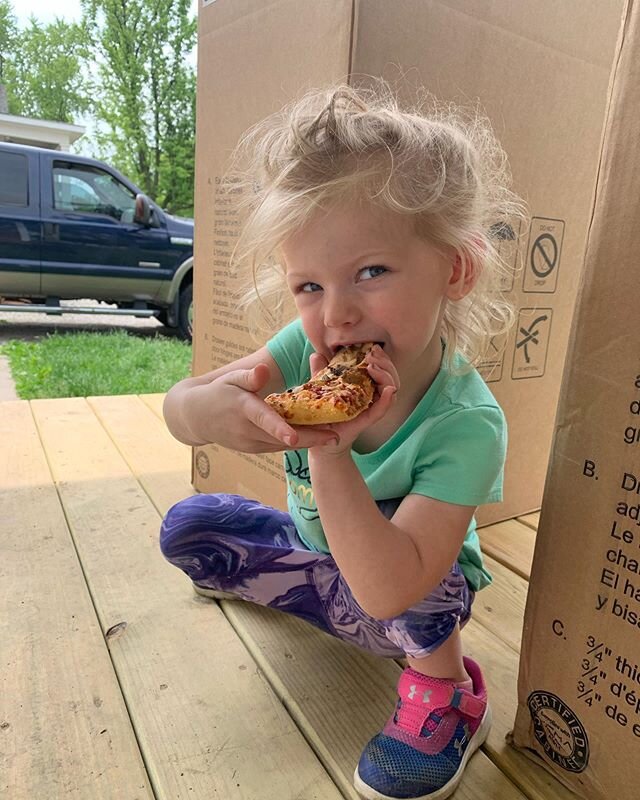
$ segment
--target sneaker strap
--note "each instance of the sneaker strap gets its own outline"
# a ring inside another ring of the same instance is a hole
[[[482,717],[486,708],[486,701],[477,697],[467,690],[456,687],[450,704],[452,708],[458,709],[463,715],[476,719]]]
[[[397,715],[398,722],[404,729],[418,736],[431,713],[435,711],[444,711],[449,708],[458,709],[461,714],[474,718],[481,717],[485,709],[486,703],[466,690],[457,687],[454,682],[428,677],[408,668],[403,671],[398,684],[398,692],[401,702]]]

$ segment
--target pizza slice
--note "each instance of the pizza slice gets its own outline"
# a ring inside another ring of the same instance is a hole
[[[364,359],[373,346],[373,342],[343,348],[336,353],[326,368],[319,372],[305,384],[282,393],[268,395],[264,401],[289,423],[296,425],[306,425],[327,424],[347,421],[355,418],[370,406],[374,398],[375,384],[367,370],[367,365]]]

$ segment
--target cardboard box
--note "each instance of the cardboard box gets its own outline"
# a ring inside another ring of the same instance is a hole
[[[637,199],[640,195],[640,58],[640,9],[637,1],[629,3],[615,61],[595,201],[588,236],[583,277],[568,353],[526,609],[519,680],[519,703],[513,739],[517,746],[530,749],[561,782],[587,800],[636,800],[640,794],[639,750],[640,740],[640,282],[638,267],[640,236]]]
[[[369,75],[384,76],[410,101],[415,89],[424,86],[439,98],[473,106],[479,98],[510,158],[516,190],[528,201],[534,221],[518,252],[506,252],[515,267],[512,284],[519,320],[501,356],[488,358],[482,372],[508,417],[510,442],[503,503],[480,510],[480,524],[535,510],[540,506],[562,369],[581,265],[595,179],[609,75],[623,4],[622,0],[603,0],[599,3],[496,0],[492,1],[364,0],[204,0],[199,15],[196,169],[195,315],[194,372],[200,374],[256,349],[232,297],[237,281],[227,265],[241,221],[231,211],[231,198],[220,182],[230,153],[244,129],[310,88]],[[280,455],[253,457],[207,446],[194,451],[193,481],[197,490],[238,492],[286,508]]]

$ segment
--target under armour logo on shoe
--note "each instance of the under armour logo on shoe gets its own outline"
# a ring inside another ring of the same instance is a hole
[[[433,690],[418,690],[416,685],[411,685],[408,697],[413,700],[417,694],[422,693],[423,695],[423,703],[429,703],[431,696]]]
[[[462,748],[466,741],[468,743],[470,731],[467,723],[466,722],[463,728],[464,732],[464,735],[461,740],[455,739],[454,746],[458,753],[458,757],[462,758]]]

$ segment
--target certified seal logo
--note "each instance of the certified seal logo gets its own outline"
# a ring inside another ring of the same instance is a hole
[[[210,463],[209,459],[207,455],[204,451],[198,451],[195,458],[195,463],[196,469],[199,475],[204,479],[208,478],[210,473]]]
[[[548,692],[536,691],[529,695],[527,702],[533,723],[535,736],[550,760],[567,771],[577,773],[582,772],[587,766],[589,759],[589,745],[586,731],[573,711],[557,696]]]

